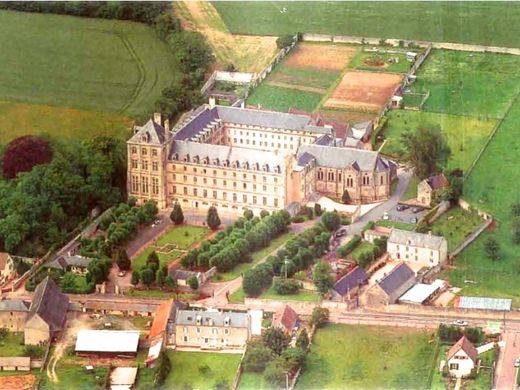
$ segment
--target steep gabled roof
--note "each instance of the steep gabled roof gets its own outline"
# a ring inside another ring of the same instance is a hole
[[[434,176],[432,176],[427,179],[426,180],[428,184],[432,190],[436,190],[440,188],[444,188],[449,186],[449,182],[443,173]]]
[[[69,297],[61,293],[61,292],[53,280],[48,276],[36,287],[27,318],[28,321],[37,315],[43,319],[49,326],[52,331],[61,330],[65,321],[65,319],[69,304]]]
[[[151,339],[157,336],[166,331],[166,327],[169,319],[171,315],[171,312],[174,308],[173,304],[174,300],[170,299],[159,306],[157,310],[150,330],[149,337]]]
[[[315,157],[318,165],[329,168],[342,169],[351,166],[355,163],[364,171],[372,171],[376,166],[378,156],[378,152],[352,148],[316,145],[317,144],[302,144],[298,150],[298,157],[307,152]]]
[[[349,291],[357,287],[365,282],[368,278],[368,277],[364,270],[360,267],[356,267],[347,274],[345,275],[336,282],[333,288],[336,292],[342,296],[346,295]]]
[[[160,125],[156,123],[151,119],[142,127],[136,126],[136,131],[134,135],[130,139],[128,142],[134,142],[139,143],[143,142],[141,137],[146,136],[148,141],[144,142],[150,144],[155,144],[159,145],[165,142],[166,136],[166,130]]]
[[[461,350],[463,350],[475,364],[478,355],[478,351],[468,339],[464,335],[457,343],[452,346],[448,352],[447,357],[448,360],[452,358],[455,354]]]
[[[290,332],[297,326],[299,319],[298,314],[288,305],[284,305],[284,307],[278,310],[274,315],[273,322],[273,326],[278,327],[283,327],[286,331]]]
[[[378,283],[380,287],[384,290],[387,295],[391,295],[394,291],[398,290],[401,286],[410,280],[410,279],[415,277],[415,273],[407,264],[403,262],[398,265],[387,275]]]

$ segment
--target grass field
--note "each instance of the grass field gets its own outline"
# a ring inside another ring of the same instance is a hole
[[[279,82],[296,85],[307,86],[315,88],[328,88],[338,78],[338,73],[333,71],[310,69],[299,69],[290,67],[282,63],[281,65],[277,66],[275,70],[269,75],[269,82]]]
[[[7,336],[0,341],[0,356],[4,357],[13,356],[24,356],[24,336],[23,332],[17,333],[13,333],[9,332]]]
[[[457,257],[455,264],[457,268],[447,273],[451,284],[463,288],[463,295],[491,296],[513,298],[515,306],[520,304],[520,297],[518,293],[517,282],[520,272],[520,266],[518,260],[518,246],[512,243],[511,225],[512,221],[510,210],[512,204],[520,201],[520,196],[518,192],[518,184],[520,180],[520,172],[517,168],[520,164],[520,139],[517,134],[520,126],[520,102],[516,101],[508,115],[501,125],[479,161],[464,184],[464,198],[472,204],[481,209],[490,212],[497,221],[497,227],[494,231],[484,233]],[[490,235],[495,236],[500,245],[500,260],[494,262],[487,258],[483,246],[484,242]],[[471,280],[476,284],[465,284],[464,280]]]
[[[472,53],[459,51],[433,50],[417,73],[418,79],[411,87],[412,91],[423,92],[429,89],[432,93],[422,108],[427,111],[461,115],[468,115],[480,118],[502,118],[510,102],[517,92],[520,84],[520,74],[516,71],[520,65],[520,56],[485,53]]]
[[[175,59],[164,42],[159,41],[150,27],[139,23],[80,18],[67,16],[0,11],[0,45],[2,49],[2,64],[0,68],[0,142],[7,141],[17,136],[28,133],[57,135],[67,137],[87,137],[97,134],[119,134],[126,139],[131,120],[127,117],[150,112],[156,99],[160,96],[162,89],[170,85],[180,73],[176,71]]]
[[[179,249],[183,250],[187,249],[194,244],[201,241],[208,235],[209,231],[208,229],[203,227],[183,224],[179,226],[174,227],[158,239],[155,244],[156,247],[160,247],[167,244],[173,244]]]
[[[411,67],[411,62],[407,61],[405,54],[374,53],[362,51],[360,50],[350,63],[349,68],[361,70],[403,73],[408,72]],[[377,60],[382,61],[385,65],[377,66],[370,63],[371,60]],[[397,58],[399,62],[390,61]]]
[[[59,379],[58,383],[51,382],[45,371],[41,376],[42,380],[41,380],[38,388],[48,390],[79,389],[102,389],[105,382],[105,377],[108,371],[108,367],[95,366],[95,372],[91,374],[86,373],[84,367],[81,365],[61,364],[56,367],[56,374]]]
[[[302,373],[296,387],[298,389],[339,388],[370,388],[423,389],[429,387],[428,378],[433,364],[434,352],[434,347],[429,341],[429,336],[426,332],[391,328],[363,326],[349,326],[337,324],[330,324],[316,333]]]
[[[259,105],[263,108],[279,111],[287,112],[291,107],[311,112],[317,107],[321,99],[321,95],[314,93],[292,89],[269,86],[264,82],[258,87],[257,87],[247,100],[248,105]]]
[[[466,170],[471,164],[486,141],[496,123],[496,120],[486,120],[463,116],[442,114],[419,111],[406,111],[398,110],[389,112],[389,121],[383,133],[386,138],[386,142],[381,152],[398,159],[403,153],[400,139],[402,134],[408,131],[413,132],[422,127],[430,127],[439,125],[451,150],[451,154],[448,163],[448,169],[460,168]],[[414,196],[416,196],[416,189]]]
[[[263,299],[268,299],[282,301],[297,301],[314,302],[318,302],[321,296],[315,291],[300,289],[298,293],[294,294],[283,295],[277,294],[272,286],[270,288],[261,294],[258,298]]]
[[[163,386],[166,389],[178,389],[182,388],[201,389],[211,389],[215,388],[215,384],[221,380],[227,383],[229,389],[233,382],[236,370],[237,370],[241,355],[236,354],[201,352],[186,352],[168,351],[168,356],[170,357],[172,369]],[[137,389],[149,389],[153,388],[153,369],[143,367],[140,371],[137,387]],[[204,368],[209,366],[209,370]]]
[[[156,248],[152,247],[148,247],[142,252],[132,261],[132,265],[133,269],[140,269],[146,265],[146,261],[149,255],[155,250],[158,255],[161,266],[168,264],[180,256],[182,252],[174,250],[168,253],[159,253]]]
[[[432,234],[443,236],[448,240],[448,249],[450,252],[463,242],[466,237],[470,234],[479,226],[484,222],[474,211],[473,213],[466,211],[459,207],[457,207],[450,210],[443,215],[431,225]]]
[[[242,2],[221,1],[213,3],[230,31],[237,34],[268,35],[281,35],[289,33],[305,32],[322,33],[367,37],[396,38],[450,42],[472,43],[512,47],[520,47],[517,38],[520,34],[520,26],[516,22],[520,17],[520,8],[505,3],[487,2],[402,2],[307,2],[303,3],[266,1],[262,2]]]
[[[272,390],[272,385],[267,382],[264,377],[262,373],[249,372],[245,371],[241,374],[238,389],[241,390]]]

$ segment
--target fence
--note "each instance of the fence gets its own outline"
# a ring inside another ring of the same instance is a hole
[[[239,364],[236,371],[233,383],[231,387],[232,390],[237,390],[240,382],[241,375],[243,371],[243,361],[247,351],[247,345],[246,348],[243,353],[240,360]]]
[[[482,224],[463,241],[455,250],[450,253],[450,257],[453,257],[457,255],[464,249],[480,235],[484,230],[488,228],[491,223],[493,223],[492,219],[488,220],[487,220]]]
[[[472,210],[476,210],[479,217],[480,217],[486,220],[491,220],[492,216],[488,213],[479,209],[478,208],[473,206],[462,198],[460,198],[458,202],[459,206],[463,209],[471,212]]]

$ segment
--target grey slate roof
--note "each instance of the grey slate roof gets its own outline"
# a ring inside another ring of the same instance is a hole
[[[61,256],[46,264],[47,268],[65,269],[69,266],[81,267],[86,268],[90,263],[94,259],[80,256]]]
[[[224,326],[224,322],[227,317],[230,321],[228,326],[233,327],[238,327],[243,328],[249,326],[247,313],[233,312],[216,312],[208,311],[186,310],[177,310],[176,323],[178,325],[197,325],[197,317],[201,317],[201,326],[210,326],[210,320],[212,320],[214,326]]]
[[[333,288],[336,292],[342,296],[346,295],[350,291],[355,288],[367,281],[368,277],[364,270],[360,267],[356,267],[356,268],[345,275],[336,282]]]
[[[144,134],[148,134],[149,138],[149,143],[154,144],[161,144],[165,141],[166,137],[166,132],[164,128],[150,119],[143,127],[136,126],[136,133],[132,136],[128,142],[132,142],[139,143],[141,142],[141,138]]]
[[[190,276],[198,276],[196,275],[200,273],[198,272],[191,271],[187,270],[183,270],[179,269],[178,270],[174,270],[170,272],[170,276],[171,275],[173,279],[187,280]]]
[[[430,249],[435,250],[439,250],[445,243],[447,246],[447,240],[443,237],[430,234],[426,234],[402,230],[397,229],[393,229],[389,237],[388,242],[398,244]]]
[[[187,154],[191,159],[197,155],[202,162],[202,159],[208,157],[210,161],[208,165],[212,165],[214,160],[218,159],[220,165],[223,161],[228,160],[231,165],[234,161],[238,161],[240,165],[245,162],[251,164],[258,163],[260,171],[265,163],[269,167],[270,172],[274,166],[279,166],[282,172],[285,166],[284,161],[284,155],[272,152],[231,146],[208,144],[190,141],[175,141],[170,152],[169,160],[175,160],[176,153],[179,161],[182,161]]]
[[[69,304],[69,297],[61,293],[61,292],[53,280],[48,275],[36,288],[32,300],[27,321],[36,315],[39,315],[49,326],[52,331],[61,330],[64,323]]]
[[[307,152],[315,157],[319,166],[340,169],[349,167],[356,163],[359,168],[364,171],[370,171],[374,169],[379,157],[377,152],[359,149],[339,147],[325,146],[312,144],[310,145],[301,145],[298,151],[298,157]]]
[[[29,310],[29,304],[26,302],[20,299],[5,299],[0,301],[0,312],[5,311],[13,311],[13,312],[17,311],[28,312]]]
[[[294,130],[301,130],[307,126],[309,131],[323,131],[324,127],[319,127],[315,129],[312,128],[316,126],[310,126],[311,122],[311,118],[305,115],[301,115],[251,109],[245,109],[233,107],[216,106],[218,113],[223,122],[250,125],[254,125],[266,127],[275,128]]]
[[[399,290],[400,287],[411,279],[415,277],[415,273],[406,263],[402,263],[397,266],[385,277],[378,283],[381,288],[390,296],[394,291]]]
[[[203,129],[209,124],[219,118],[218,113],[216,108],[209,109],[209,108],[200,112],[193,118],[183,127],[174,135],[174,140],[184,140],[189,139],[198,133]]]

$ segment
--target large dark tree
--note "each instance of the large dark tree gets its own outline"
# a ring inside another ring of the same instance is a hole
[[[322,294],[327,293],[333,286],[333,280],[331,274],[331,267],[329,263],[325,261],[320,261],[315,265],[313,272],[313,280],[316,287],[318,291]]]
[[[176,202],[172,211],[170,214],[170,218],[175,225],[178,225],[183,223],[184,221],[184,217],[183,212],[181,206],[178,202]]]
[[[220,226],[221,222],[216,207],[212,206],[208,209],[207,215],[206,222],[209,228],[213,230],[215,230]]]
[[[48,141],[42,138],[31,136],[24,136],[15,139],[9,143],[5,151],[3,159],[3,176],[8,179],[12,179],[16,177],[19,172],[27,172],[37,165],[49,163],[53,157],[53,151]]]
[[[445,165],[450,153],[450,149],[443,136],[439,125],[432,127],[419,127],[415,132],[409,131],[402,134],[401,138],[401,142],[404,148],[404,160],[412,166],[415,174],[421,179],[426,178],[437,172]]]

